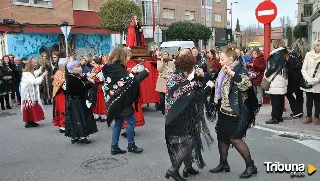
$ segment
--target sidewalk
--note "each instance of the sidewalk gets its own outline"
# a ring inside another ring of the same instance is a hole
[[[285,111],[283,116],[284,120],[285,121],[278,124],[266,124],[265,122],[271,119],[271,113],[272,107],[271,109],[271,104],[267,104],[262,106],[256,120],[256,125],[263,127],[280,131],[285,131],[296,132],[306,134],[315,134],[320,137],[320,125],[314,125],[313,123],[309,124],[302,124],[304,120],[306,115],[306,110],[304,110],[305,114],[304,113],[304,117],[295,119],[290,118],[291,110],[288,102],[286,100],[286,113]]]

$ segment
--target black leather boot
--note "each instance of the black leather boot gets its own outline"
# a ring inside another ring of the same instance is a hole
[[[129,144],[127,150],[128,148],[128,152],[137,153],[138,153],[138,154],[143,152],[143,149],[138,147],[133,143],[134,144]]]
[[[182,178],[178,171],[177,172],[173,172],[169,170],[166,172],[165,178],[169,179],[171,176],[174,180],[179,181],[187,181],[183,178]]]
[[[240,175],[238,176],[241,178],[250,178],[253,174],[257,174],[258,173],[257,168],[254,164],[254,161],[253,160],[248,163],[246,163],[246,170]]]
[[[183,177],[188,177],[190,173],[190,175],[195,175],[199,174],[199,171],[194,169],[193,167],[189,168],[184,168],[183,171]]]
[[[124,154],[127,152],[124,150],[122,150],[117,146],[113,148],[111,148],[111,154],[114,155],[120,154]]]
[[[274,118],[272,118],[272,119],[266,122],[266,124],[279,124],[280,121]]]
[[[209,170],[209,172],[214,173],[219,173],[224,171],[226,172],[230,172],[230,165],[229,167],[228,162],[220,162],[218,166],[216,168]]]

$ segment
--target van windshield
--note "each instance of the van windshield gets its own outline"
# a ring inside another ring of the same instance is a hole
[[[178,47],[177,46],[175,47],[160,47],[160,51],[166,51],[171,54],[176,53],[178,51]]]

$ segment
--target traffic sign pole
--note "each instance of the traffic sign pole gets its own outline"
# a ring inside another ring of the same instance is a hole
[[[271,23],[266,23],[268,24],[264,24],[264,56],[265,60],[267,60],[269,56],[270,52],[271,44]]]

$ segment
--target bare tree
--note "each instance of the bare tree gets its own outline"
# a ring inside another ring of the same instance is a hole
[[[257,40],[257,34],[258,30],[257,25],[251,24],[248,27],[244,28],[243,27],[242,36],[242,44],[246,46],[251,42],[253,42]]]
[[[284,28],[286,25],[286,20],[287,20],[285,16],[281,17],[280,18],[280,23],[282,28]]]
[[[288,15],[287,18],[285,27],[293,27],[294,25],[290,17]]]

